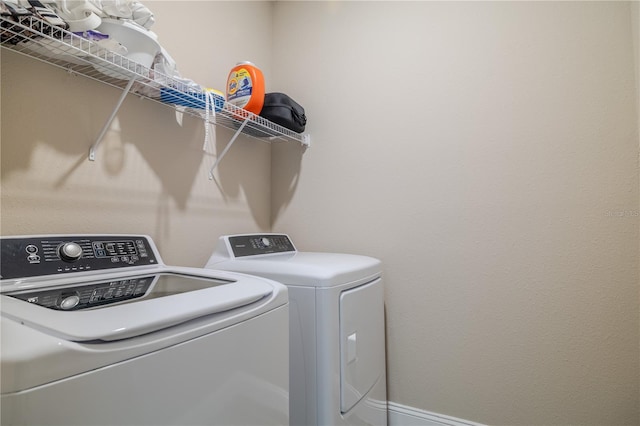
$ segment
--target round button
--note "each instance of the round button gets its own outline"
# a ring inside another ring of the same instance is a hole
[[[78,305],[78,304],[80,300],[79,296],[75,295],[71,295],[64,298],[60,303],[60,308],[66,310],[71,309]]]
[[[79,259],[82,255],[82,249],[78,243],[72,242],[67,242],[60,246],[59,250],[59,254],[62,260],[69,262],[73,262]]]
[[[32,244],[28,245],[25,249],[27,253],[32,254],[36,254],[38,251],[38,247]]]

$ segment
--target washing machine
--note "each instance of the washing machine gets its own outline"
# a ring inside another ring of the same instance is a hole
[[[205,267],[238,272],[269,278],[284,284],[289,288],[290,313],[290,420],[292,425],[387,425],[383,280],[381,274],[381,261],[370,257],[345,254],[298,252],[287,234],[251,234],[220,237],[216,248]]]
[[[288,425],[288,300],[286,286],[267,279],[228,272],[165,266],[151,238],[143,235],[44,235],[0,238],[1,421],[3,425]]]

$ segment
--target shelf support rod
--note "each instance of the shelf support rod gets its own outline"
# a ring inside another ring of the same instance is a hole
[[[209,179],[213,181],[214,175],[213,177],[213,172],[223,158],[227,153],[230,148],[242,131],[249,120],[248,116],[242,123],[228,143],[220,154],[218,155],[216,160],[211,168],[209,172]]]
[[[113,111],[102,128],[94,144],[90,147],[89,154],[89,161],[95,161],[95,154],[98,147],[106,133],[110,127],[127,95],[130,91],[132,86],[136,79],[135,75],[128,83],[121,95]]]

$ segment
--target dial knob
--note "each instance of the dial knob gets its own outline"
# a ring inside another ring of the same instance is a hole
[[[78,243],[72,242],[68,242],[63,244],[59,247],[59,253],[60,257],[63,261],[70,262],[74,262],[78,260],[82,255],[82,249]]]
[[[265,247],[269,247],[271,244],[271,242],[268,238],[264,237],[263,237],[261,241],[262,241],[262,243]]]
[[[73,295],[68,295],[61,300],[59,304],[60,308],[64,310],[68,310],[73,308],[78,305],[78,304],[80,300],[79,296],[76,294],[71,294]]]

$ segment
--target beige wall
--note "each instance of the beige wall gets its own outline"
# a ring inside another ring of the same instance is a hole
[[[398,403],[474,421],[500,425],[565,424],[639,424],[638,209],[638,145],[630,3],[620,2],[318,2],[277,2],[275,7],[273,72],[276,88],[290,93],[307,108],[313,147],[303,157],[286,145],[273,146],[273,229],[290,233],[302,250],[345,251],[379,256],[385,263],[389,399]]]
[[[226,233],[270,230],[270,148],[268,144],[241,137],[218,168],[217,181],[209,181],[206,174],[216,157],[202,151],[204,130],[202,121],[186,117],[181,127],[170,108],[129,95],[99,150],[95,162],[87,161],[88,150],[112,110],[120,93],[114,89],[2,50],[2,191],[1,230],[3,235],[34,233],[149,233],[155,240],[168,263],[202,267],[208,257],[218,236]],[[153,27],[161,42],[176,60],[182,74],[204,85],[224,89],[228,71],[240,60],[253,59],[269,77],[271,62],[271,2],[150,2],[158,23]],[[237,33],[233,19],[239,16],[248,24],[242,33],[251,43],[232,42],[220,35]],[[216,136],[219,151],[230,138],[230,131],[219,130]]]
[[[638,124],[640,128],[640,2],[635,1],[631,3],[632,5],[632,30],[634,53],[634,59],[636,78],[636,99],[638,107],[637,109],[638,117]]]
[[[632,4],[632,20],[634,55],[635,62],[636,102],[636,108],[638,131],[638,144],[640,148],[640,2],[634,1]],[[639,396],[638,404],[640,407],[640,394]],[[640,290],[637,294],[640,300]],[[640,166],[640,153],[638,158]],[[640,244],[640,238],[637,243]],[[639,329],[640,327],[640,318],[639,320]],[[638,210],[640,212],[640,204]],[[640,228],[640,223],[637,224]]]

